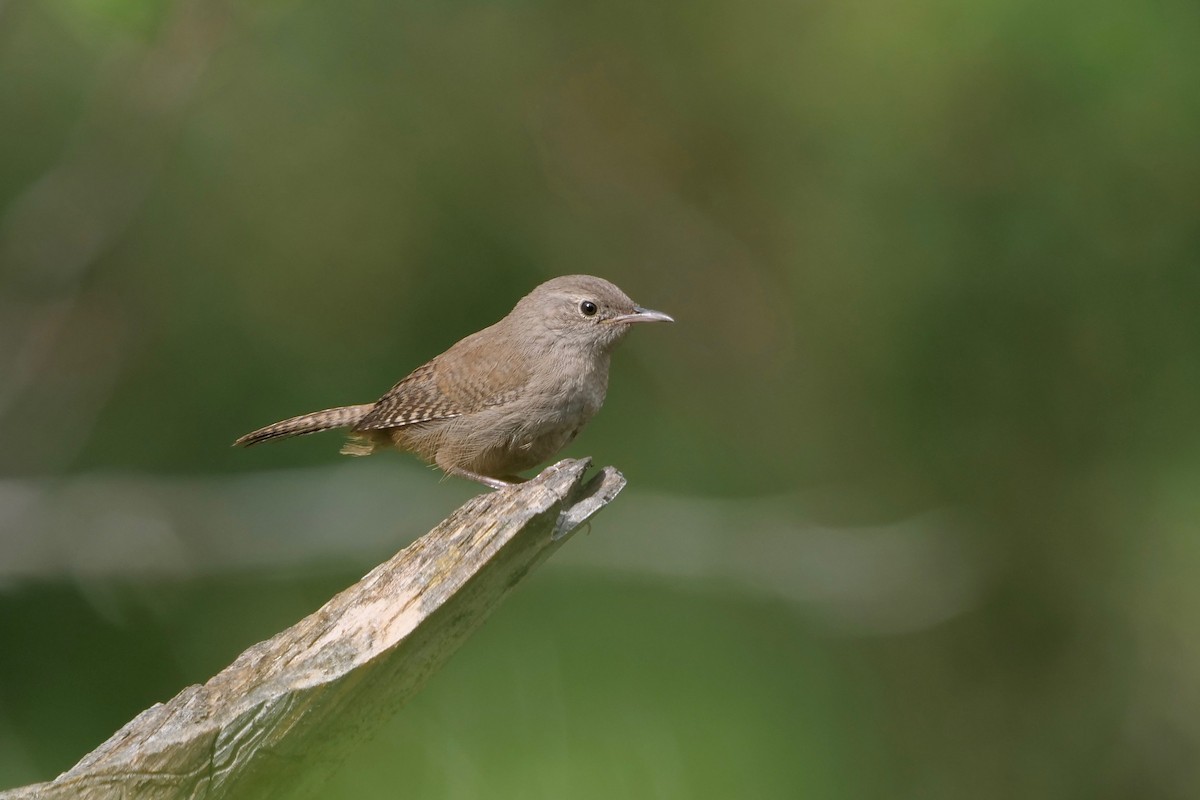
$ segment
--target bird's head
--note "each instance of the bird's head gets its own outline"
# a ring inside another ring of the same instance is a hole
[[[555,344],[597,352],[609,352],[633,325],[646,322],[674,322],[668,314],[638,306],[622,291],[609,281],[588,275],[570,275],[555,278],[538,286],[518,303],[511,315],[522,328],[537,336],[548,336]]]

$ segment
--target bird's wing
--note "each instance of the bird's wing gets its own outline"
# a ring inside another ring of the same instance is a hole
[[[442,355],[409,374],[384,395],[352,430],[359,431],[377,430],[457,417],[514,400],[528,380],[528,370],[519,362],[509,359],[488,358],[487,347],[479,346],[470,337]]]

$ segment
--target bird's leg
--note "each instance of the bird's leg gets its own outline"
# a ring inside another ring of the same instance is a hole
[[[511,482],[487,476],[458,467],[446,467],[445,470],[447,474],[465,478],[482,484],[496,490],[509,488],[516,484]]]

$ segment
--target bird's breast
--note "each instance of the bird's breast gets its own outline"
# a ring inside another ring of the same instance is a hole
[[[607,358],[578,358],[559,361],[557,368],[548,370],[537,376],[536,389],[532,394],[538,397],[544,413],[584,422],[596,413],[603,404],[607,390],[609,362]]]

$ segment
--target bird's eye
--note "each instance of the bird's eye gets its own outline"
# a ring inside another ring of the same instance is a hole
[[[596,304],[589,300],[585,300],[580,305],[580,311],[586,316],[594,316],[597,312],[598,308]]]

